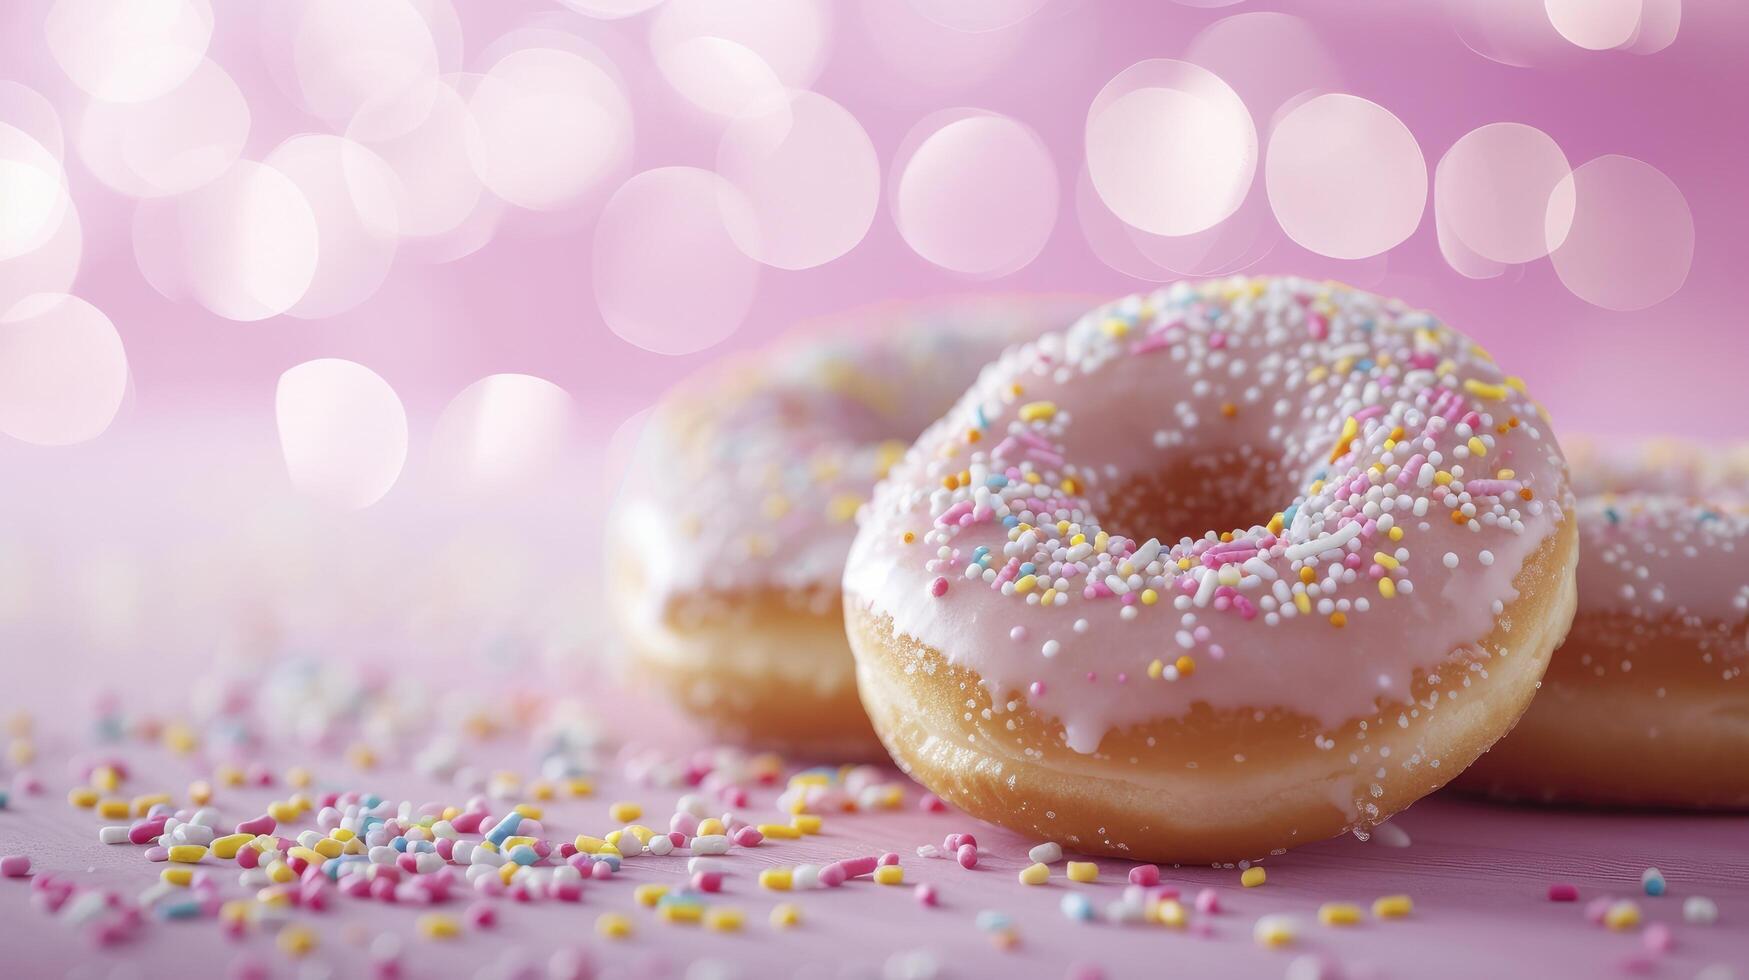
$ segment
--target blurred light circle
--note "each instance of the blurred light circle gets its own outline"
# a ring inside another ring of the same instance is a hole
[[[1175,0],[1180,6],[1205,9],[1214,9],[1237,5],[1245,0]]]
[[[981,110],[952,110],[926,118],[913,129],[895,162],[894,219],[904,239],[923,258],[946,269],[980,277],[997,277],[1016,271],[1031,262],[1044,247],[1056,222],[1059,200],[1057,172],[1047,147],[1035,131],[1014,119]]]
[[[64,171],[59,160],[30,134],[0,121],[0,261],[35,251],[46,244],[59,229],[71,204]]]
[[[744,253],[726,227],[739,221],[756,228],[749,208],[734,186],[711,171],[685,167],[667,167],[638,173],[619,188],[607,202],[595,228],[593,247],[593,281],[597,304],[610,330],[630,344],[656,353],[674,355],[698,352],[721,342],[739,327],[753,302],[760,266]]]
[[[1077,219],[1084,238],[1095,255],[1108,267],[1133,278],[1154,282],[1162,282],[1177,278],[1178,274],[1158,266],[1142,253],[1132,234],[1134,230],[1117,218],[1099,197],[1084,165],[1077,177],[1074,194]]]
[[[1419,224],[1427,195],[1426,164],[1413,135],[1395,116],[1378,104],[1347,94],[1325,94],[1293,107],[1276,125],[1268,145],[1265,178],[1270,203],[1286,235],[1308,250],[1334,258],[1358,259],[1384,252],[1406,239]]]
[[[1571,223],[1570,209],[1563,215],[1550,213],[1551,195],[1571,171],[1568,161],[1555,141],[1537,128],[1517,123],[1496,123],[1477,128],[1459,139],[1436,165],[1434,184],[1435,211],[1447,230],[1476,255],[1496,263],[1519,264],[1543,257],[1565,237],[1565,226]],[[1549,222],[1554,220],[1558,234],[1550,238]]]
[[[269,154],[263,163],[292,181],[310,207],[317,226],[316,265],[307,290],[286,312],[299,318],[316,319],[348,311],[373,296],[387,276],[397,251],[398,216],[395,210],[396,176],[386,163],[368,148],[340,136],[307,133],[287,140]]]
[[[1677,37],[1681,21],[1682,0],[1644,0],[1636,36],[1626,49],[1642,55],[1652,54],[1667,48]]]
[[[1642,12],[1642,0],[1543,0],[1544,7],[1551,24],[1560,35],[1578,47],[1599,51],[1624,46],[1633,40],[1639,28]]]
[[[786,88],[770,66],[757,53],[743,45],[722,37],[689,37],[655,53],[658,68],[672,87],[692,104],[715,115],[730,117],[765,111],[787,101]]]
[[[14,81],[0,80],[0,120],[22,131],[36,141],[58,161],[64,161],[65,142],[60,117],[53,104],[37,91]]]
[[[564,455],[573,417],[573,402],[567,391],[547,380],[524,374],[494,374],[472,383],[454,398],[439,417],[432,436],[433,456],[448,482],[470,492],[508,490],[543,476]]]
[[[952,28],[927,17],[919,8],[903,0],[860,0],[861,32],[883,60],[912,85],[896,87],[883,72],[867,79],[871,92],[886,103],[920,101],[932,106],[940,104],[939,90],[964,87],[989,78],[1013,59],[1035,26],[1028,20],[1005,28],[974,33]]]
[[[95,101],[88,104],[77,135],[81,157],[95,176],[115,191],[134,197],[171,196],[193,190],[219,177],[237,160],[250,130],[251,114],[243,95],[231,77],[211,61],[204,61],[180,84],[157,98],[129,105]]]
[[[764,61],[787,88],[808,88],[818,76],[827,59],[831,30],[831,5],[823,0],[667,0],[653,16],[650,31],[650,46],[658,64],[673,55],[668,53],[687,40],[702,37],[720,38],[746,47]]]
[[[0,312],[7,310],[27,296],[37,293],[62,293],[72,288],[82,261],[82,229],[76,207],[68,205],[55,232],[38,248],[9,259],[0,259]]]
[[[472,144],[475,169],[485,186],[512,204],[536,210],[553,209],[574,201],[608,173],[629,161],[632,141],[632,113],[623,93],[610,75],[584,57],[557,49],[531,48],[510,53],[495,63],[478,81],[467,104],[480,133]]]
[[[1257,164],[1257,138],[1252,119],[1238,95],[1221,79],[1203,67],[1166,59],[1138,62],[1114,77],[1097,95],[1088,112],[1085,134],[1087,165],[1094,185],[1113,213],[1132,226],[1160,235],[1185,235],[1209,229],[1236,211],[1250,187]]]
[[[430,91],[427,86],[441,72],[436,41],[424,15],[408,0],[305,0],[291,40],[292,61],[304,108],[333,124],[344,125],[365,105]]]
[[[1551,25],[1543,0],[1444,0],[1454,32],[1465,45],[1478,54],[1495,62],[1515,67],[1530,67],[1544,64],[1573,49]]]
[[[1585,163],[1569,174],[1551,196],[1547,231],[1552,248],[1550,255],[1557,275],[1571,292],[1595,306],[1627,312],[1647,308],[1673,295],[1687,278],[1694,251],[1694,222],[1682,191],[1657,168],[1631,157],[1608,154]],[[1561,237],[1562,216],[1571,214],[1567,230]]]
[[[75,85],[93,97],[117,104],[155,99],[176,87],[189,77],[206,56],[213,28],[213,13],[208,0],[55,0],[43,24],[49,52]]]
[[[954,30],[971,33],[983,33],[1008,28],[1027,20],[1049,4],[1052,0],[905,0],[916,10],[931,21]]]
[[[879,206],[880,166],[873,143],[858,121],[838,103],[812,92],[800,91],[788,102],[736,120],[724,133],[717,155],[717,171],[735,185],[750,209],[754,227],[729,222],[729,230],[744,253],[768,265],[793,270],[815,267],[845,254],[864,238]],[[738,207],[727,216],[746,212]]]
[[[84,300],[62,293],[33,293],[0,312],[0,432],[29,443],[47,446],[71,445],[97,437],[109,426],[121,404],[128,385],[128,369],[122,342],[113,324],[102,312]]]
[[[664,0],[559,0],[563,5],[580,13],[602,19],[621,19],[639,14],[660,4]]]
[[[1183,276],[1217,276],[1234,274],[1255,265],[1271,252],[1280,241],[1281,234],[1275,223],[1264,189],[1255,185],[1238,210],[1224,221],[1210,229],[1184,236],[1160,236],[1132,228],[1126,230],[1144,257],[1157,266]]]
[[[1451,230],[1447,211],[1436,205],[1434,215],[1435,219],[1436,241],[1442,256],[1451,268],[1468,278],[1475,279],[1486,279],[1498,277],[1505,272],[1507,265],[1484,257],[1474,251]]]
[[[1192,39],[1184,59],[1213,73],[1233,89],[1255,118],[1266,123],[1292,98],[1307,91],[1321,92],[1341,89],[1343,75],[1339,63],[1305,19],[1286,13],[1263,11],[1230,15],[1206,27]]]
[[[447,80],[430,81],[415,99],[429,107],[415,126],[383,137],[378,112],[396,118],[403,103],[394,99],[367,106],[356,116],[346,135],[374,152],[393,172],[395,227],[374,225],[372,212],[363,213],[367,223],[380,233],[422,238],[433,237],[457,228],[473,214],[483,188],[469,157],[481,137],[477,125],[464,99]],[[369,172],[360,172],[352,190],[359,195],[370,193],[375,183]]]
[[[377,374],[356,362],[340,359],[319,359],[296,365],[281,376],[276,391],[276,418],[283,457],[292,483],[302,492],[329,505],[347,510],[367,507],[382,498],[395,483],[404,464],[408,446],[407,414],[393,389]]]
[[[303,297],[313,279],[318,259],[319,235],[314,212],[295,182],[270,166],[242,160],[217,181],[174,201],[142,208],[135,234],[136,255],[147,278],[173,298],[183,291],[214,314],[236,321],[255,321],[286,313]]]

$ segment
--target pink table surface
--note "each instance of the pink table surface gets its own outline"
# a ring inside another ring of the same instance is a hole
[[[1371,842],[1337,838],[1267,860],[1268,884],[1243,890],[1236,868],[1167,868],[1163,879],[1192,895],[1205,885],[1219,889],[1224,908],[1203,936],[1153,925],[1070,922],[1058,909],[1064,895],[1079,890],[1099,908],[1120,896],[1130,863],[1102,860],[1097,884],[1070,884],[1058,865],[1047,887],[1022,887],[1015,878],[1033,842],[950,813],[922,813],[910,783],[898,810],[826,816],[824,834],[732,851],[725,891],[710,902],[742,908],[748,924],[738,935],[662,923],[632,899],[637,883],[683,884],[686,857],[636,857],[610,882],[586,882],[581,905],[500,901],[500,925],[441,944],[418,938],[414,922],[423,909],[336,896],[328,911],[292,913],[320,933],[320,949],[297,963],[276,952],[269,929],[230,940],[213,921],[149,922],[133,941],[105,949],[90,944],[71,926],[32,906],[26,881],[0,879],[0,977],[222,976],[240,955],[261,958],[280,976],[368,976],[368,941],[383,931],[403,936],[405,976],[506,976],[518,965],[541,974],[554,950],[587,947],[604,977],[901,977],[904,958],[925,950],[945,976],[1062,977],[1079,964],[1098,964],[1108,977],[1187,976],[1282,977],[1301,956],[1316,955],[1348,977],[1519,977],[1612,975],[1633,965],[1655,976],[1687,978],[1719,964],[1749,972],[1749,819],[1739,816],[1591,813],[1496,806],[1447,794],[1419,803]],[[134,895],[157,877],[138,847],[97,843],[98,818],[65,802],[76,759],[91,759],[93,742],[66,715],[38,721],[36,773],[47,783],[41,795],[16,794],[0,816],[0,853],[27,852],[39,870]],[[644,822],[661,826],[683,790],[631,779],[629,760],[703,743],[662,708],[617,693],[597,698],[604,742],[594,796],[547,804],[543,823],[554,840],[610,828],[609,803],[628,799],[644,806]],[[468,793],[421,775],[394,753],[370,773],[352,769],[336,747],[315,752],[271,743],[248,756],[276,767],[302,763],[315,771],[317,788],[368,789],[395,800],[462,802]],[[777,894],[755,885],[758,869],[889,851],[902,855],[906,888],[857,881],[838,889]],[[1670,883],[1668,895],[1638,898],[1646,924],[1666,923],[1676,935],[1672,951],[1631,965],[1643,948],[1639,932],[1614,933],[1585,919],[1585,903],[1599,895],[1635,896],[1645,867],[1660,867]],[[165,789],[181,797],[188,780],[209,774],[210,763],[134,739],[104,749],[134,770],[121,795]],[[1336,929],[1316,924],[1318,904],[1337,899],[1363,903],[1396,892],[1415,899],[1411,917]],[[464,763],[532,775],[538,755],[525,734],[467,745]],[[976,832],[982,853],[977,869],[916,856],[916,848],[960,829]],[[221,789],[214,801],[226,823],[255,815],[290,789]],[[1260,949],[1250,935],[1257,917],[1284,912],[1300,921],[1299,940],[1286,949]],[[1021,942],[1001,951],[973,923],[985,908],[1010,914]],[[593,921],[609,909],[631,915],[637,931],[621,943],[596,938]],[[1721,916],[1711,927],[1684,923],[1681,902],[1695,893],[1715,899]],[[0,688],[0,707],[26,706],[58,694],[35,684]],[[740,812],[753,821],[776,819],[776,788],[761,788]],[[802,925],[778,933],[766,921],[778,900],[800,905]],[[1578,885],[1579,904],[1551,903],[1545,889],[1556,879]],[[936,885],[942,904],[924,909],[910,894],[916,881]],[[226,861],[216,872],[226,897],[247,896]],[[666,748],[626,749],[617,739],[637,734]],[[472,895],[441,910],[459,915]]]

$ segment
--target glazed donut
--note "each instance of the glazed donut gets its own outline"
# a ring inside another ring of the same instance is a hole
[[[863,702],[887,749],[908,773],[973,816],[1090,853],[1178,863],[1256,858],[1349,830],[1363,833],[1455,776],[1519,718],[1573,614],[1576,541],[1564,458],[1532,400],[1476,344],[1430,315],[1360,291],[1288,277],[1188,282],[1117,302],[1005,355],[895,466],[864,509],[845,573],[845,614]]]
[[[1648,807],[1749,808],[1749,489],[1741,450],[1705,450],[1693,444],[1658,443],[1629,452],[1586,450],[1574,455],[1581,546],[1578,605],[1571,632],[1554,657],[1536,701],[1515,729],[1465,774],[1462,785],[1508,799]]]
[[[1072,321],[1087,301],[1047,296],[969,296],[926,304],[887,304],[798,328],[793,337],[768,350],[727,360],[677,388],[652,411],[608,524],[609,590],[632,673],[667,695],[720,737],[776,748],[847,757],[880,753],[855,692],[854,669],[844,635],[839,590],[843,561],[855,531],[852,517],[876,480],[1002,349]]]

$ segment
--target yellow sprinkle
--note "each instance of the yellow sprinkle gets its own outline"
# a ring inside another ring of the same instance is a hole
[[[1025,404],[1019,410],[1019,418],[1024,422],[1047,421],[1054,417],[1058,409],[1052,401],[1038,401]]]
[[[103,798],[96,805],[96,809],[99,816],[112,820],[125,820],[132,814],[132,808],[129,801],[117,798]]]
[[[1309,596],[1303,592],[1299,592],[1294,595],[1295,604],[1301,614],[1309,614],[1311,610]]]
[[[573,842],[578,851],[587,854],[596,854],[600,848],[606,845],[606,841],[601,838],[585,835],[578,835]]]
[[[632,932],[632,924],[630,919],[622,914],[609,912],[598,917],[596,921],[596,930],[599,935],[608,939],[621,939],[630,936]]]
[[[215,769],[214,777],[220,784],[230,786],[242,786],[245,781],[245,773],[240,767],[229,765],[222,765]]]
[[[1181,678],[1190,676],[1195,673],[1196,665],[1194,658],[1188,655],[1181,655],[1175,662],[1175,666]]]
[[[1253,933],[1254,940],[1257,944],[1266,948],[1277,948],[1291,944],[1296,937],[1291,921],[1279,916],[1265,916],[1256,922]]]
[[[204,846],[183,844],[169,847],[167,853],[168,861],[175,863],[198,863],[205,855],[208,849]]]
[[[1361,907],[1353,903],[1337,902],[1330,902],[1322,904],[1318,911],[1318,918],[1321,923],[1328,926],[1346,926],[1356,924],[1362,920],[1363,914]]]
[[[179,722],[167,725],[164,729],[162,735],[162,743],[173,752],[186,755],[194,751],[199,745],[199,737],[190,726]]]
[[[1162,661],[1158,659],[1154,659],[1149,664],[1147,668],[1147,673],[1150,679],[1158,680],[1162,677],[1164,665]]]
[[[668,886],[652,883],[647,883],[638,886],[634,891],[634,899],[638,904],[648,907],[655,907],[661,898],[668,893]]]
[[[515,862],[511,861],[501,866],[498,870],[498,875],[502,883],[507,886],[511,884],[513,880],[523,867]]]
[[[1347,621],[1346,615],[1341,611],[1335,611],[1330,614],[1329,621],[1334,628],[1341,628],[1345,626]]]
[[[770,923],[777,928],[790,928],[798,924],[800,920],[799,908],[795,905],[790,903],[781,903],[773,907],[770,916]]]
[[[1310,566],[1302,566],[1299,572],[1299,576],[1303,584],[1312,584],[1316,578],[1316,572],[1314,568]]]
[[[1182,928],[1188,923],[1188,915],[1183,905],[1175,900],[1166,900],[1159,902],[1155,910],[1155,917],[1161,924],[1171,928]]]
[[[89,781],[92,786],[104,792],[113,792],[120,787],[121,779],[118,771],[110,766],[98,766],[93,769],[90,775]]]
[[[885,865],[876,868],[873,877],[877,883],[885,885],[897,885],[902,884],[904,879],[902,866],[896,865]]]
[[[1284,524],[1284,514],[1278,511],[1269,521],[1266,527],[1272,534],[1279,534]]]
[[[1442,486],[1448,485],[1454,480],[1450,472],[1442,470],[1436,472],[1434,478],[1434,484]]]
[[[580,777],[575,777],[566,781],[566,790],[569,795],[575,797],[584,797],[592,795],[594,791],[593,783],[589,779]]]
[[[660,907],[657,913],[662,920],[671,924],[695,924],[701,921],[704,916],[703,906],[691,903],[676,903]]]
[[[1052,605],[1057,594],[1056,588],[1049,588],[1041,595],[1041,605],[1048,607]]]
[[[1083,883],[1090,883],[1096,881],[1098,877],[1098,865],[1093,862],[1081,862],[1071,861],[1067,863],[1066,870],[1067,877],[1072,881]]]
[[[266,873],[271,881],[282,884],[297,881],[297,873],[293,871],[289,865],[279,860],[274,860],[266,867]]]
[[[1021,593],[1026,593],[1032,591],[1036,584],[1036,576],[1031,573],[1022,577],[1015,582],[1015,591]]]
[[[1463,385],[1466,391],[1476,396],[1493,400],[1502,400],[1506,397],[1507,391],[1506,387],[1502,385],[1485,383],[1473,378],[1464,380]]]
[[[301,813],[295,805],[284,801],[275,801],[268,805],[267,812],[278,824],[291,823],[297,820]]]
[[[1400,918],[1410,914],[1413,906],[1411,898],[1407,895],[1393,895],[1380,898],[1374,901],[1372,909],[1374,916],[1380,918]]]
[[[417,921],[417,929],[425,938],[433,940],[446,940],[454,938],[460,934],[461,929],[457,920],[451,916],[433,913],[420,916]]]
[[[1267,881],[1267,874],[1262,866],[1252,866],[1243,871],[1241,877],[1242,886],[1248,888],[1261,886]]]
[[[635,803],[622,801],[612,804],[609,809],[609,818],[618,823],[627,823],[637,820],[642,814],[642,807]]]
[[[312,848],[320,857],[326,859],[339,857],[343,853],[344,845],[342,841],[331,838],[324,838],[316,842]]]
[[[706,913],[704,923],[710,930],[728,932],[738,931],[742,928],[744,921],[744,915],[739,909],[731,907],[716,907],[711,909]]]
[[[1375,552],[1373,558],[1376,563],[1388,569],[1395,569],[1399,567],[1399,563],[1394,557],[1383,552]]]
[[[712,817],[703,819],[700,823],[697,832],[698,836],[712,836],[726,833],[725,827],[720,819]]]
[[[253,835],[245,833],[240,833],[218,837],[211,842],[211,851],[216,858],[228,860],[234,858],[243,845],[247,844],[253,839]]]
[[[823,822],[820,816],[807,814],[798,814],[792,817],[791,826],[803,834],[813,835],[821,832]]]
[[[213,793],[211,785],[203,780],[196,780],[190,784],[188,792],[191,802],[198,806],[207,804],[211,800]]]
[[[182,867],[176,868],[164,868],[160,874],[161,880],[174,886],[187,887],[191,884],[193,876],[193,869]]]
[[[283,953],[294,958],[304,956],[316,948],[318,944],[317,934],[310,928],[299,925],[290,925],[281,929],[276,939],[276,944]]]
[[[131,805],[134,815],[141,818],[145,817],[153,806],[171,803],[171,796],[163,793],[134,796]]]
[[[1638,906],[1632,901],[1623,900],[1613,903],[1607,910],[1604,917],[1604,924],[1612,930],[1621,931],[1629,930],[1639,926],[1641,919],[1641,914]]]
[[[768,868],[761,871],[758,877],[758,882],[761,887],[771,890],[780,891],[790,890],[792,883],[792,869],[785,867],[779,868]]]
[[[1028,885],[1042,885],[1048,881],[1050,874],[1050,870],[1048,866],[1042,863],[1035,863],[1020,872],[1018,876],[1020,883]]]
[[[1378,580],[1378,590],[1382,597],[1387,598],[1393,598],[1396,594],[1396,588],[1393,581],[1390,578],[1386,577]]]
[[[1393,526],[1388,533],[1389,536],[1392,541],[1399,541],[1404,537],[1404,532],[1402,526]]]
[[[1468,441],[1467,445],[1471,453],[1478,457],[1486,456],[1487,448],[1479,436],[1472,436]]]
[[[1131,325],[1125,320],[1114,318],[1103,321],[1101,328],[1106,335],[1115,339],[1120,339],[1128,335]]]
[[[330,838],[343,843],[350,841],[356,837],[355,831],[342,827],[338,827],[329,832]]]
[[[366,770],[373,769],[376,765],[378,760],[375,752],[368,745],[356,744],[347,749],[346,756],[351,765],[359,769]]]
[[[759,824],[756,828],[764,837],[774,839],[799,839],[802,835],[802,831],[792,826],[784,824]]]

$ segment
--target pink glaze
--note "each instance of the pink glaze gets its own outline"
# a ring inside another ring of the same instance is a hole
[[[1330,728],[1374,714],[1381,699],[1406,700],[1415,677],[1489,633],[1526,557],[1556,531],[1571,503],[1563,459],[1534,402],[1465,336],[1398,301],[1297,279],[1219,280],[1126,299],[1088,314],[1067,331],[1007,353],[897,464],[868,507],[844,577],[847,602],[891,617],[896,629],[981,674],[997,704],[1020,700],[1063,723],[1068,748],[1087,754],[1114,728],[1183,715],[1199,702],[1220,710],[1283,706]],[[1240,447],[1254,447],[1278,482],[1298,488],[1271,523],[1235,533],[1232,543],[1196,536],[1170,545],[1098,526],[1107,493],[1187,455],[1224,462]],[[1371,576],[1349,574],[1381,552],[1395,556],[1390,597]],[[1056,538],[1059,515],[1074,515],[1088,547]],[[1305,322],[1313,314],[1327,319],[1327,337],[1307,339]],[[970,501],[985,518],[937,519]],[[1195,659],[1195,673],[1179,678],[1173,664],[1183,654]],[[924,586],[940,575],[955,585],[937,598]],[[1177,337],[1163,346],[1140,343],[1164,331]],[[1135,601],[1144,586],[1159,594],[1157,605]],[[1474,519],[1454,524],[1452,510],[1470,506]],[[1235,555],[1236,564],[1204,562],[1208,553]],[[1430,355],[1439,370],[1412,367],[1419,355]],[[1053,606],[1037,604],[1056,576]],[[1315,569],[1312,587],[1299,579],[1302,565]],[[949,489],[943,480],[967,473],[970,481]],[[1017,563],[1034,564],[1030,588]],[[1208,338],[1218,330],[1225,349],[1213,350]]]

